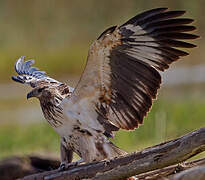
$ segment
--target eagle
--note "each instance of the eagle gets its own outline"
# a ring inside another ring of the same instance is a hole
[[[34,60],[25,60],[24,56],[20,57],[15,64],[15,71],[19,74],[16,76],[11,76],[13,80],[20,83],[29,85],[33,88],[27,95],[27,99],[34,97],[38,98],[45,118],[48,122],[60,136],[61,140],[60,146],[61,152],[61,165],[64,166],[72,163],[72,155],[74,151],[81,157],[82,161],[87,163],[100,160],[109,159],[126,154],[126,152],[113,144],[109,138],[114,137],[114,132],[120,129],[127,130],[133,130],[143,123],[143,120],[151,108],[153,100],[157,98],[157,93],[161,83],[161,77],[160,73],[169,68],[171,63],[188,54],[184,49],[196,47],[196,45],[184,41],[198,38],[199,36],[189,33],[197,28],[189,24],[193,23],[192,19],[181,17],[186,11],[171,11],[166,8],[156,8],[144,12],[135,16],[120,26],[113,26],[105,30],[91,45],[88,54],[86,66],[76,87],[73,88],[48,76],[46,73],[33,66]]]

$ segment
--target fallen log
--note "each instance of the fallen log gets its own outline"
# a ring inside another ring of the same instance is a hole
[[[76,167],[72,167],[67,170],[60,172],[58,170],[48,171],[42,173],[38,173],[30,176],[25,177],[21,180],[57,180],[64,180],[68,179],[71,180],[82,179],[105,180],[112,180],[123,179],[139,174],[151,171],[169,166],[175,164],[180,163],[204,151],[205,151],[205,128],[201,128],[201,129],[194,131],[176,139],[168,141],[152,147],[147,148],[139,152],[136,152],[110,160],[103,161],[80,165]]]

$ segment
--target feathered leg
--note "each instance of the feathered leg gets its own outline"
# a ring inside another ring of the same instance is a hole
[[[60,170],[64,170],[68,163],[69,165],[72,161],[73,157],[73,153],[72,149],[67,146],[65,146],[63,142],[64,142],[61,138],[60,147],[61,163],[59,169]]]

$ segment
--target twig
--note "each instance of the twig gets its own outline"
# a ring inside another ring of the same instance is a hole
[[[160,169],[155,170],[150,172],[148,172],[134,176],[140,180],[150,179],[149,180],[159,179],[160,177],[164,177],[169,176],[173,174],[175,174],[185,170],[191,168],[195,166],[201,165],[205,165],[205,158],[200,158],[202,159],[192,160],[194,161],[189,161],[178,164],[177,164]]]
[[[43,179],[50,180],[65,180],[67,179],[72,180],[90,178],[94,180],[109,180],[124,179],[134,175],[143,173],[165,167],[178,163],[182,162],[199,153],[205,150],[205,127],[200,129],[192,132],[179,138],[151,147],[147,148],[140,152],[136,152],[125,156],[116,158],[109,161],[104,161],[82,165],[78,166],[62,172],[57,172],[56,170],[28,176],[22,179],[24,180],[39,180]]]
[[[196,166],[198,167],[193,167],[184,171],[181,172],[175,175],[171,178],[168,179],[171,180],[204,180],[205,178],[205,166]]]

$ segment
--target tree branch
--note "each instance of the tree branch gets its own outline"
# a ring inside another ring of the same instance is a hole
[[[32,180],[34,179],[39,180],[43,179],[50,180],[67,180],[65,179],[73,180],[78,179],[91,178],[94,180],[108,180],[124,179],[132,176],[165,167],[178,163],[182,162],[199,153],[205,150],[205,127],[200,129],[192,132],[179,138],[151,147],[145,149],[139,152],[132,153],[125,156],[116,158],[109,161],[104,161],[87,164],[81,165],[62,172],[58,172],[57,170],[46,172],[25,177],[21,180]]]
[[[200,180],[204,180],[205,178],[205,165],[203,166],[199,166],[193,167],[184,171],[181,172],[177,174],[170,178],[170,180],[197,180],[195,179]]]
[[[184,162],[179,164],[172,165],[161,169],[156,169],[158,170],[151,171],[134,176],[139,179],[137,180],[147,180],[145,179],[153,180],[160,179],[162,177],[169,177],[171,175],[175,175],[173,174],[179,173],[187,169],[197,166],[205,165],[205,158],[201,158],[196,160]]]

